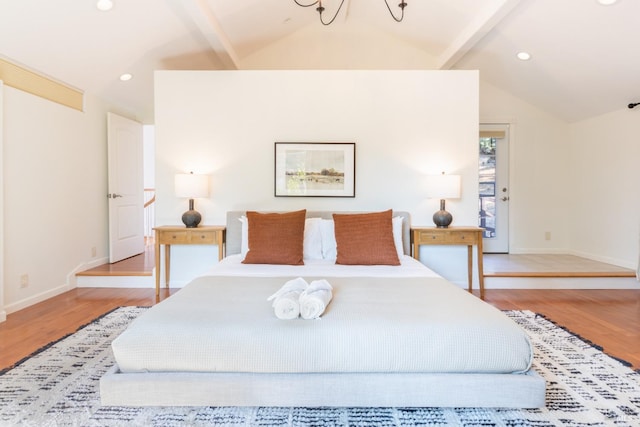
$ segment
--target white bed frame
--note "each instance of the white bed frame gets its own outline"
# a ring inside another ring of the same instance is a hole
[[[293,406],[315,407],[328,406],[369,407],[479,407],[536,408],[545,406],[545,382],[533,369],[524,374],[396,373],[361,373],[275,374],[161,372],[139,373],[121,373],[116,364],[100,380],[101,403],[107,406]],[[227,234],[226,249],[228,255],[240,253],[241,224],[238,218],[246,212],[232,211],[227,214]],[[410,215],[405,212],[394,212],[394,216],[403,215],[403,244],[405,253],[410,255]],[[331,218],[332,212],[325,211],[317,212],[308,211],[307,217]]]

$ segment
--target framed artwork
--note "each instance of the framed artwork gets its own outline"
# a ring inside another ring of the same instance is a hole
[[[355,197],[355,143],[295,143],[275,142],[275,197]]]

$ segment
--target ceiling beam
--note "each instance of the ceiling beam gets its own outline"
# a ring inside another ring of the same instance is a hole
[[[237,70],[239,67],[239,59],[231,43],[222,28],[217,18],[209,6],[206,0],[191,0],[183,2],[185,9],[214,52],[226,69]]]
[[[80,90],[67,85],[46,76],[41,73],[28,69],[4,58],[0,57],[0,80],[6,85],[80,111],[84,111],[84,93]]]
[[[472,48],[521,2],[521,0],[503,0],[502,2],[487,8],[476,16],[469,24],[437,59],[437,68],[445,70],[450,69]]]

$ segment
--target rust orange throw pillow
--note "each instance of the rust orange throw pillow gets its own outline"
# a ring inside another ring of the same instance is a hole
[[[359,214],[333,214],[337,249],[337,255],[336,264],[361,265],[400,265],[393,237],[392,214],[391,209],[383,212]]]
[[[249,250],[242,262],[246,264],[276,264],[303,265],[303,244],[306,210],[285,213],[261,213],[250,211],[246,213],[248,224],[248,244]]]

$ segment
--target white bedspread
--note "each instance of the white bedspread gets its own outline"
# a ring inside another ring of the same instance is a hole
[[[532,359],[532,346],[525,332],[501,312],[440,277],[415,277],[395,278],[304,276],[307,281],[326,277],[333,287],[334,298],[320,320],[278,320],[267,297],[279,289],[290,277],[238,277],[210,276],[198,278],[171,297],[151,309],[133,322],[127,330],[113,342],[112,347],[121,372],[172,371],[277,373],[344,372],[404,372],[519,373],[529,369]]]
[[[242,264],[242,255],[237,254],[228,256],[212,267],[205,275],[222,276],[278,277],[290,276],[339,277],[442,277],[417,260],[407,255],[400,257],[401,266],[377,265],[343,265],[335,264],[335,260],[313,259],[304,259],[305,265]]]

